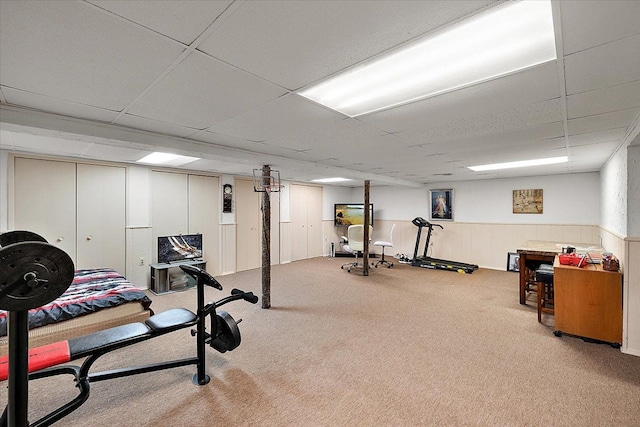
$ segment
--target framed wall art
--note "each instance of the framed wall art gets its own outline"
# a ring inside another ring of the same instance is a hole
[[[507,259],[507,271],[519,272],[519,257],[518,253],[512,252],[508,252]]]
[[[522,190],[513,190],[513,214],[543,214],[543,189],[524,189]]]
[[[430,200],[430,220],[453,220],[453,214],[452,210],[453,202],[453,189],[449,189],[445,190],[429,190]]]

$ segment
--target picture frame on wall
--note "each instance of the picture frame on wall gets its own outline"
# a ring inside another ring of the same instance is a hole
[[[519,272],[519,257],[518,253],[512,252],[508,252],[507,259],[507,271],[518,272]]]
[[[430,220],[438,220],[453,221],[453,213],[452,209],[453,205],[453,189],[446,189],[442,190],[429,190],[430,210],[430,214],[429,216]]]
[[[513,214],[543,214],[543,189],[522,189],[520,190],[513,190],[513,200],[512,204],[513,208]]]

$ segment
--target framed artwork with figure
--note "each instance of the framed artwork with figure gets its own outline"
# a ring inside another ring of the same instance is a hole
[[[453,214],[452,210],[453,204],[453,189],[448,189],[444,190],[429,190],[430,200],[430,220],[453,220]]]

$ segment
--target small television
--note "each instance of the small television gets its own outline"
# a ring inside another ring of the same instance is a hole
[[[346,204],[334,204],[334,226],[364,225],[365,212],[364,203],[352,203]],[[369,203],[369,225],[373,226],[373,204]]]
[[[168,263],[187,260],[196,260],[202,258],[203,254],[202,249],[202,234],[191,234],[188,235],[162,236],[158,237],[158,263]]]

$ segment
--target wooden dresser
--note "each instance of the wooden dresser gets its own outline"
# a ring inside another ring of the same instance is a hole
[[[571,266],[561,265],[557,256],[554,262],[555,334],[559,336],[564,333],[606,342],[619,346],[622,342],[622,291],[623,287],[622,274],[618,272],[604,271],[601,264],[590,264],[582,268]]]

